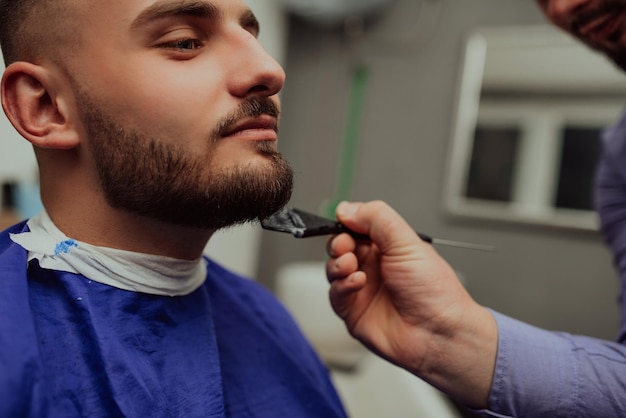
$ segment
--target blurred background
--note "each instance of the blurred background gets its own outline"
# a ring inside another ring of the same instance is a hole
[[[351,148],[353,165],[347,198],[357,200],[381,199],[389,203],[417,229],[433,236],[494,245],[498,251],[491,253],[440,247],[440,252],[461,274],[473,296],[482,304],[538,326],[612,339],[616,335],[617,315],[616,301],[617,281],[610,254],[598,232],[592,228],[563,227],[544,223],[518,222],[450,214],[444,203],[456,126],[467,39],[478,29],[493,27],[516,27],[545,24],[546,20],[534,2],[525,0],[392,0],[367,22],[361,34],[348,35],[343,27],[326,27],[299,16],[290,15],[286,59],[287,83],[282,95],[283,111],[280,148],[296,168],[296,187],[291,206],[324,214],[326,204],[337,197],[339,178],[345,171],[343,151],[349,125],[355,68],[366,68],[368,73],[366,90],[362,97],[357,144]],[[271,287],[278,268],[287,262],[324,260],[325,238],[295,241],[291,236],[263,232],[257,278]]]
[[[437,247],[457,271],[472,295],[483,305],[543,328],[612,339],[617,334],[617,277],[610,254],[597,230],[597,221],[591,207],[591,182],[601,128],[616,120],[626,99],[622,85],[626,80],[602,59],[550,30],[534,1],[524,0],[253,0],[249,2],[262,24],[261,42],[285,67],[288,80],[281,95],[283,108],[279,147],[295,168],[295,191],[290,206],[330,217],[338,200],[381,200],[388,202],[418,230],[435,237],[494,245],[495,253]],[[296,290],[314,282],[321,292],[309,314],[295,313],[296,317],[319,317],[318,326],[325,327],[327,305],[323,269],[326,238],[297,240],[289,235],[263,231],[256,225],[221,232],[209,245],[206,251],[221,262],[275,290],[291,307],[303,304],[283,293],[295,291],[284,277],[308,277]],[[5,212],[12,206],[25,218],[40,208],[32,198],[36,190],[36,169],[30,148],[2,118],[0,122],[0,181],[16,191],[13,197],[3,196]],[[384,416],[446,416],[406,410]],[[370,415],[350,403],[353,416],[377,416],[369,405]],[[358,354],[341,371],[351,370],[364,354]],[[564,73],[574,67],[586,69],[585,76]],[[540,64],[537,69],[525,69],[528,63]],[[519,59],[512,51],[526,51]],[[338,327],[330,318],[327,327]]]

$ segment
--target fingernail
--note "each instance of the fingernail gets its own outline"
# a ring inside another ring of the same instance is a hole
[[[355,204],[350,202],[344,201],[342,201],[337,207],[337,214],[343,217],[349,217],[355,213],[357,209],[358,205]]]

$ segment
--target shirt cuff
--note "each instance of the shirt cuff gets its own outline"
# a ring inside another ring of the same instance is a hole
[[[562,412],[568,417],[567,411],[574,411],[578,396],[576,389],[579,376],[578,366],[572,348],[571,336],[567,334],[550,332],[527,324],[491,310],[498,324],[498,348],[496,364],[489,401],[489,410],[480,411],[483,415],[494,417],[518,417],[523,416],[544,417],[553,417],[555,409]]]

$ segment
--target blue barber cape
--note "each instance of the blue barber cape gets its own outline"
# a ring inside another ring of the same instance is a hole
[[[21,232],[27,229],[23,222],[0,235],[0,417],[313,417],[318,418],[345,417],[345,413],[324,367],[287,312],[266,289],[254,282],[237,276],[210,261],[206,283],[190,295],[178,297],[160,296],[125,291],[94,282],[80,275],[42,269],[36,260],[31,261],[27,270],[27,251],[11,241],[7,232]]]

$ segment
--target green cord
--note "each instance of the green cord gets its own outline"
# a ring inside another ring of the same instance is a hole
[[[326,202],[324,206],[323,215],[332,219],[335,219],[335,209],[340,202],[349,198],[355,172],[358,144],[365,100],[369,75],[369,70],[364,67],[357,67],[353,73],[347,123],[339,164],[337,184],[335,195]]]

